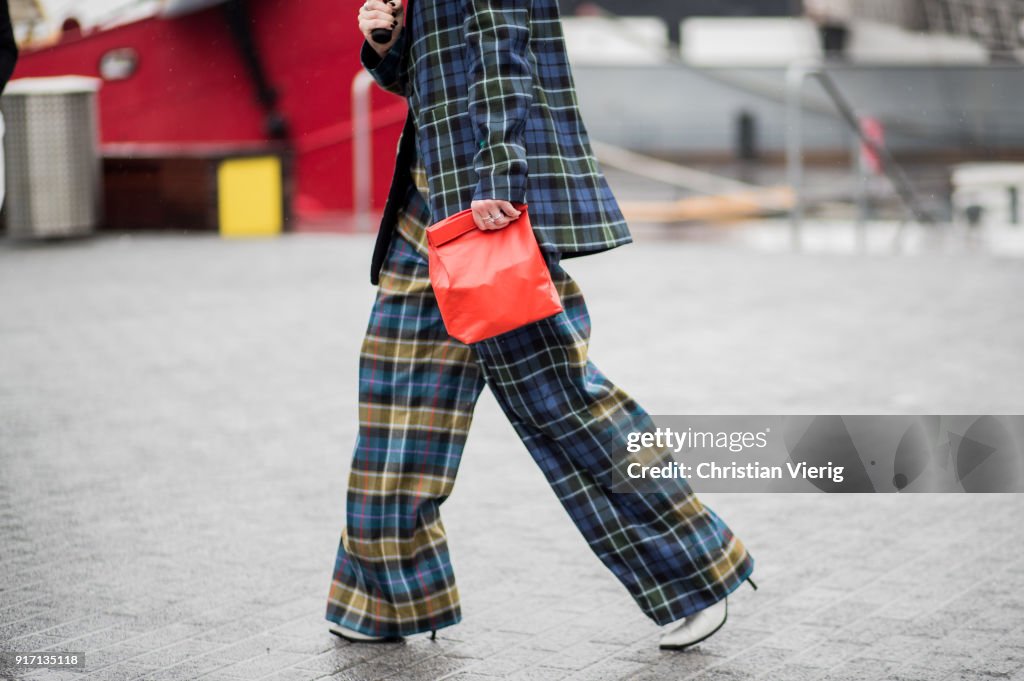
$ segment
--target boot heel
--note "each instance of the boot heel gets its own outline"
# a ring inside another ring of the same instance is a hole
[[[754,580],[748,577],[746,580],[755,591],[759,589],[754,581]]]
[[[431,633],[430,640],[436,640],[436,630],[431,630]]]

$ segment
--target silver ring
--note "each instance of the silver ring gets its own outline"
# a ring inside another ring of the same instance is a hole
[[[491,220],[496,221],[506,216],[502,213],[498,213],[500,214],[492,214],[490,217]]]
[[[495,218],[494,218],[490,216],[487,217],[482,219],[483,222],[494,222],[495,220]]]

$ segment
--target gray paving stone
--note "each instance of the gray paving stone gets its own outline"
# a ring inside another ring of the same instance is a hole
[[[617,659],[609,659],[591,665],[569,677],[573,681],[616,681],[622,679],[626,679],[645,668],[644,664]]]
[[[105,667],[98,671],[88,673],[82,678],[94,678],[112,681],[131,681],[144,678],[158,670],[155,667],[136,664],[130,661],[125,662],[119,662],[109,666]]]
[[[560,681],[565,678],[565,671],[561,669],[550,668],[549,667],[538,666],[520,670],[505,678],[516,681]]]
[[[717,666],[706,671],[697,674],[691,677],[695,681],[734,681],[741,679],[749,678],[749,672],[744,669],[730,669],[724,666]]]
[[[131,661],[145,666],[156,667],[166,666],[166,663],[161,663],[153,660],[143,661],[137,659],[151,650],[141,647],[128,643],[120,643],[94,650],[86,649],[86,661],[88,669],[96,669],[113,665],[121,661]]]
[[[436,655],[420,660],[409,660],[393,674],[393,678],[398,679],[412,678],[425,679],[429,678],[434,679],[445,678],[450,675],[459,673],[465,669],[470,668],[471,662],[464,658],[455,658],[442,655]]]
[[[422,637],[380,647],[346,644],[327,634],[322,612],[344,510],[344,489],[355,426],[355,359],[373,292],[364,279],[371,238],[294,235],[274,241],[235,242],[202,236],[105,238],[29,247],[0,244],[0,587],[0,643],[40,650],[86,651],[87,673],[41,671],[25,678],[212,680],[525,679],[858,679],[1020,678],[1024,671],[1024,547],[1016,541],[1024,498],[1004,495],[942,496],[701,495],[747,543],[756,558],[760,592],[742,589],[730,598],[730,621],[720,633],[689,652],[657,651],[657,631],[588,550],[489,394],[479,404],[456,492],[443,506],[466,618],[431,642]],[[1019,261],[977,254],[913,257],[767,254],[725,245],[650,238],[624,250],[565,264],[587,293],[594,324],[592,357],[654,413],[1019,413],[1024,402],[1020,356],[1024,325],[1016,307],[1024,272]]]
[[[205,659],[192,659],[159,669],[146,675],[146,681],[174,681],[180,679],[195,679],[203,677],[227,665],[227,663],[207,658]]]
[[[894,681],[939,681],[950,678],[953,673],[951,670],[940,667],[921,666],[913,665],[907,665],[894,669],[889,673],[888,677]]]
[[[473,661],[466,666],[465,672],[481,676],[492,677],[508,677],[525,666],[519,661],[494,657],[490,657],[482,660]],[[562,669],[563,676],[567,675],[566,669]]]
[[[297,668],[289,668],[274,673],[264,678],[268,681],[311,681],[312,678],[308,670]],[[318,678],[326,678],[326,676]]]
[[[540,658],[540,663],[546,666],[568,670],[582,670],[599,661],[614,657],[616,653],[621,652],[624,647],[607,644],[597,644],[582,642]]]
[[[666,679],[687,679],[714,667],[722,662],[722,659],[702,654],[697,649],[687,651],[675,652],[663,652],[657,661],[630,677],[631,681],[650,681]]]
[[[303,660],[305,656],[295,653],[289,653],[276,652],[253,657],[217,670],[218,675],[231,676],[241,679],[249,679],[260,678],[292,666]]]
[[[738,654],[730,657],[730,663],[734,665],[741,665],[749,670],[752,676],[760,674],[769,669],[776,669],[796,657],[796,652],[782,648],[773,648],[766,645],[755,645],[741,650]]]

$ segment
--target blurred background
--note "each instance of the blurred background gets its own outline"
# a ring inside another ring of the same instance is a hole
[[[657,235],[752,239],[796,247],[822,237],[865,248],[876,234],[888,247],[915,243],[916,225],[929,235],[985,236],[1002,249],[1019,250],[1017,226],[1024,220],[1024,125],[1024,4],[1019,0],[707,0],[563,1],[564,27],[584,116],[598,154],[634,225],[660,225]],[[23,52],[6,102],[10,175],[32,177],[11,188],[7,231],[16,234],[149,229],[214,230],[228,235],[271,234],[282,230],[347,232],[372,229],[385,197],[405,103],[373,87],[357,62],[361,38],[341,4],[325,0],[12,0],[13,21]],[[85,165],[59,182],[40,179],[44,153]],[[82,138],[94,129],[96,143],[68,139],[64,149],[43,141],[64,118]],[[28,204],[45,191],[49,212],[73,203],[78,216],[46,216]],[[27,122],[28,101],[69,108]],[[800,231],[806,215],[845,229]],[[17,83],[19,79],[76,75],[90,79]],[[705,228],[753,221],[746,230]]]

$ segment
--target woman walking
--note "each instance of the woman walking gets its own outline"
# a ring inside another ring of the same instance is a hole
[[[457,624],[462,613],[439,510],[452,490],[476,400],[486,384],[590,546],[650,618],[663,627],[662,648],[684,648],[705,639],[725,623],[726,596],[748,579],[754,563],[738,537],[682,483],[677,494],[612,492],[613,453],[622,449],[626,434],[650,419],[632,398],[606,378],[587,357],[590,321],[579,287],[560,266],[560,259],[608,250],[631,241],[627,225],[597,165],[579,113],[555,0],[392,0],[367,0],[357,15],[364,37],[361,60],[380,86],[408,99],[409,111],[371,265],[371,282],[379,287],[361,352],[359,376],[359,429],[350,475],[346,516],[326,610],[332,632],[352,641],[388,641]],[[503,229],[520,215],[513,205],[527,204],[539,245],[548,263],[565,312],[476,344],[464,345],[447,334],[429,282],[425,227],[470,207],[479,229]],[[374,30],[392,32],[386,43],[374,42]]]
[[[13,73],[18,55],[18,50],[11,21],[8,0],[0,0],[0,95],[5,88]],[[0,209],[3,205],[5,193],[5,165],[3,139],[5,133],[4,120],[0,112]]]

